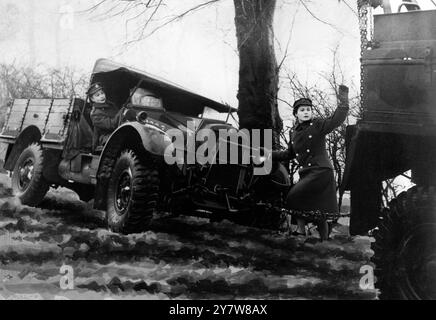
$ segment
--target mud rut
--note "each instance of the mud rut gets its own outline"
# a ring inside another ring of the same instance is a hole
[[[20,205],[3,182],[0,193],[0,298],[39,298],[100,299],[104,298],[127,299],[241,299],[249,298],[264,299],[373,299],[377,296],[375,290],[362,290],[359,286],[361,266],[368,264],[371,255],[370,244],[371,239],[362,237],[350,239],[347,235],[347,227],[340,225],[334,228],[332,241],[321,243],[299,237],[292,237],[276,232],[240,226],[227,221],[211,224],[208,219],[180,216],[160,215],[155,218],[148,232],[125,236],[106,231],[102,212],[92,210],[90,205],[79,201],[74,193],[67,190],[51,190],[39,208],[32,208]],[[60,268],[64,263],[74,269],[74,290],[61,290],[59,282],[61,277]]]

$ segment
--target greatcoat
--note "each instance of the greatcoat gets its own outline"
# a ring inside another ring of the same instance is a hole
[[[108,101],[105,103],[92,103],[92,109],[90,115],[94,128],[93,139],[93,150],[95,150],[97,146],[104,146],[104,145],[113,131],[118,127],[121,115],[121,112],[112,102]]]
[[[290,142],[287,150],[283,151],[273,151],[272,158],[275,161],[279,161],[296,159],[299,165],[299,181],[292,187],[287,196],[287,205],[288,209],[302,211],[318,211],[329,213],[339,213],[336,194],[336,185],[333,171],[333,167],[328,157],[326,146],[326,136],[345,121],[349,109],[347,105],[339,105],[332,116],[326,119],[316,118],[306,122],[298,123],[293,127],[290,133]]]

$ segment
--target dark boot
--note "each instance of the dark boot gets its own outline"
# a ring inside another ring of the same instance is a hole
[[[330,230],[329,225],[327,221],[322,221],[317,224],[317,229],[319,233],[321,242],[322,241],[330,239],[329,238]]]

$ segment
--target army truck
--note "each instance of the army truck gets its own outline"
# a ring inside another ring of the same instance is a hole
[[[35,206],[41,202],[50,187],[66,187],[75,191],[83,201],[94,199],[94,208],[105,211],[108,227],[117,232],[127,233],[144,231],[157,211],[201,215],[217,220],[227,217],[241,223],[259,223],[266,228],[272,221],[271,216],[280,217],[279,203],[290,184],[287,172],[282,165],[276,165],[274,172],[263,176],[255,176],[254,170],[262,161],[259,147],[257,161],[241,162],[221,164],[179,161],[169,164],[165,159],[165,153],[171,146],[173,151],[181,150],[184,157],[191,152],[187,145],[188,137],[196,134],[199,130],[208,129],[213,132],[234,128],[226,121],[236,109],[189,91],[175,84],[144,72],[102,58],[96,62],[91,78],[91,84],[98,82],[104,86],[108,100],[123,108],[123,117],[118,127],[103,146],[94,145],[95,134],[90,116],[91,106],[88,98],[56,99],[14,99],[9,105],[4,126],[0,133],[0,142],[7,145],[3,156],[5,169],[11,172],[12,189],[23,204]],[[178,130],[186,143],[173,147],[173,137],[168,134],[170,130]],[[229,139],[224,142],[241,147],[240,142]],[[216,117],[207,117],[206,110],[215,112]],[[134,99],[136,92],[144,94],[140,99]]]
[[[350,233],[355,234],[366,234],[371,229],[376,241],[373,245],[376,283],[381,293],[381,298],[392,299],[436,299],[436,85],[436,10],[422,10],[417,1],[404,1],[394,7],[390,1],[358,1],[362,42],[362,117],[356,124],[347,128],[347,156],[343,187],[351,192],[351,212]],[[388,208],[383,208],[381,188],[383,181],[411,171],[413,186],[390,202]],[[368,12],[383,2],[384,13],[371,16]]]

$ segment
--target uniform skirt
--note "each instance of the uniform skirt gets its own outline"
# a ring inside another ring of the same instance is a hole
[[[318,210],[327,213],[338,213],[339,211],[336,193],[336,185],[333,170],[329,168],[319,167],[312,167],[299,170],[300,180],[292,187],[287,196],[287,205],[288,209],[302,211],[313,211]]]

